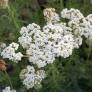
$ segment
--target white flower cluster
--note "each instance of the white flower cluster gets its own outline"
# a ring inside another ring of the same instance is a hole
[[[92,33],[91,28],[92,28],[91,24],[92,24],[89,20],[92,18],[91,15],[85,18],[82,13],[78,10],[73,8],[69,10],[67,9],[63,9],[61,12],[61,17],[64,18],[69,19],[69,22],[65,23],[60,22],[60,18],[58,14],[54,11],[56,10],[52,8],[48,8],[44,10],[44,15],[47,21],[47,23],[41,30],[40,26],[34,23],[30,24],[26,27],[22,27],[20,32],[21,36],[20,38],[19,36],[19,41],[22,46],[26,49],[26,53],[29,57],[29,61],[33,63],[33,64],[37,64],[39,68],[42,67],[43,67],[50,63],[54,63],[52,62],[56,59],[54,58],[57,57],[61,56],[65,58],[70,56],[71,55],[74,48],[79,48],[80,45],[82,45],[82,36],[89,37]]]
[[[44,67],[48,64],[53,63],[55,60],[55,58],[60,56],[64,58],[66,58],[72,55],[73,49],[78,48],[82,45],[82,40],[83,40],[82,36],[86,37],[84,38],[88,38],[92,39],[92,14],[91,14],[86,17],[84,17],[82,13],[77,9],[75,9],[71,8],[70,10],[66,9],[63,9],[61,12],[61,18],[64,18],[68,21],[65,23],[61,22],[59,15],[54,11],[56,10],[52,8],[48,8],[44,10],[44,15],[47,22],[46,25],[41,28],[40,26],[34,23],[30,24],[26,27],[22,27],[20,31],[21,36],[18,39],[18,41],[26,51],[26,54],[28,58],[30,63],[36,64],[38,67],[39,68]],[[33,88],[40,87],[42,79],[44,79],[46,75],[44,70],[41,70],[35,71],[34,67],[28,65],[27,68],[22,70],[20,74],[20,78],[23,80],[23,84],[27,87],[27,89],[35,87]],[[19,61],[23,56],[21,52],[15,53],[16,49],[17,51],[19,46],[17,43],[12,43],[2,51],[1,56],[3,56],[3,58],[9,58],[10,60]]]
[[[26,49],[26,53],[29,57],[29,61],[33,63],[33,64],[37,64],[39,68],[42,67],[43,67],[50,63],[54,63],[53,62],[55,59],[55,57],[61,56],[65,58],[72,54],[72,51],[74,47],[73,44],[74,43],[73,36],[69,30],[71,30],[67,27],[63,25],[65,24],[60,23],[56,24],[49,23],[42,28],[42,31],[40,27],[36,24],[32,23],[33,24],[29,24],[27,27],[23,27],[20,32],[20,34],[23,36],[19,37],[19,41],[22,46]]]
[[[49,8],[45,9],[43,13],[45,18],[47,21],[47,23],[56,23],[60,21],[60,18],[58,14],[56,13],[54,8]]]
[[[79,19],[84,18],[83,14],[77,9],[72,8],[69,10],[66,8],[62,10],[61,13],[61,17],[64,18],[72,20],[75,19]]]
[[[46,36],[45,35],[45,39],[47,39],[47,40],[43,42],[47,44],[45,44],[46,51],[50,51],[54,57],[58,57],[61,56],[65,58],[72,54],[73,46],[73,41],[74,43],[73,36],[69,31],[68,27],[63,28],[65,27],[61,27],[65,25],[62,24],[60,23],[58,24],[49,24],[43,27],[43,31]]]
[[[43,78],[44,79],[46,75],[45,76],[45,71],[43,70],[39,70],[36,72],[33,66],[29,66],[28,64],[27,68],[22,70],[20,74],[20,79],[24,80],[23,81],[24,86],[25,85],[27,89],[34,88],[32,87],[36,88],[41,86],[41,82]]]
[[[82,36],[85,36],[87,38],[92,38],[92,14],[90,14],[86,17],[84,17],[82,13],[77,9],[75,9],[71,8],[70,10],[66,9],[63,9],[61,12],[61,17],[64,18],[68,19],[70,21],[66,24],[72,29],[72,32],[75,38],[74,37],[75,41],[75,47],[78,48],[79,48],[79,47],[82,43]]]
[[[6,87],[5,90],[4,88],[2,92],[16,92],[16,90],[12,89],[11,91],[10,87]]]
[[[26,49],[30,47],[30,45],[33,41],[33,36],[37,34],[35,33],[38,32],[39,34],[40,30],[40,26],[34,23],[33,23],[31,24],[30,24],[26,27],[22,27],[20,33],[22,36],[18,38],[20,39],[18,39],[20,43],[23,47],[24,48]]]
[[[4,58],[8,58],[8,59],[13,61],[17,63],[19,61],[20,61],[23,56],[21,52],[16,53],[15,51],[18,49],[19,45],[19,44],[12,42],[14,43],[12,43],[1,52],[1,56]]]

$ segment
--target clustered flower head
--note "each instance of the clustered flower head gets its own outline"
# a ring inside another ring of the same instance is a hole
[[[4,58],[8,58],[8,59],[13,61],[16,62],[20,61],[23,56],[21,52],[16,53],[15,51],[18,50],[19,44],[12,42],[14,43],[12,43],[1,52],[1,56]]]
[[[29,24],[27,27],[23,27],[20,32],[21,36],[19,37],[19,41],[22,46],[26,49],[26,53],[29,57],[29,62],[32,62],[34,64],[38,64],[36,65],[40,68],[45,66],[50,63],[54,63],[52,62],[56,59],[54,58],[57,57],[61,56],[65,58],[72,54],[72,51],[74,47],[73,45],[74,41],[73,36],[69,30],[71,30],[67,27],[61,27],[65,25],[61,23],[55,24],[50,23],[46,25],[41,29],[39,25],[32,23],[33,24]]]
[[[56,13],[54,8],[49,8],[45,9],[43,13],[45,18],[47,21],[47,23],[56,23],[60,21],[60,18],[58,14]]]
[[[12,89],[11,91],[10,87],[6,87],[5,90],[4,88],[2,92],[16,92],[16,90]]]
[[[88,39],[88,38],[92,38],[92,14],[90,14],[86,17],[84,17],[82,13],[77,9],[71,8],[69,11],[66,7],[66,9],[63,9],[61,12],[61,18],[69,19],[68,20],[67,24],[69,28],[70,27],[72,30],[72,34],[74,35],[75,43],[75,48],[79,48],[80,45],[82,45],[82,36],[83,36]]]
[[[24,86],[25,85],[27,89],[33,88],[34,86],[34,88],[41,87],[41,81],[45,78],[46,74],[45,76],[45,71],[44,70],[40,70],[36,71],[35,70],[33,66],[29,66],[28,64],[27,68],[22,70],[20,74],[20,79],[24,80],[23,81]]]
[[[66,8],[62,10],[61,13],[61,17],[64,18],[72,20],[74,19],[78,19],[78,20],[82,18],[84,18],[83,14],[77,9],[72,8],[68,10],[67,8]]]
[[[21,35],[18,39],[18,41],[23,48],[26,52],[26,54],[30,63],[34,65],[34,64],[38,66],[38,69],[46,66],[46,65],[54,62],[56,57],[61,57],[66,58],[70,56],[75,48],[79,48],[82,44],[83,37],[92,39],[92,14],[91,14],[86,17],[84,17],[82,13],[77,9],[72,8],[68,10],[69,9],[63,9],[61,12],[61,17],[60,15],[56,13],[54,8],[48,8],[44,10],[44,16],[46,20],[46,25],[45,25],[41,28],[39,25],[34,23],[30,24],[26,27],[22,27],[20,31],[20,35]],[[46,77],[45,72],[44,70],[40,70],[36,71],[33,66],[29,66],[28,64],[27,68],[22,70],[20,74],[20,78],[23,82],[27,89],[35,87],[34,88],[41,86],[41,81]],[[15,53],[16,49],[17,51],[19,46],[17,43],[12,43],[2,51],[1,56],[3,56],[3,58],[9,58],[9,60],[20,61],[23,56],[21,52]],[[65,22],[60,21],[64,18],[65,20]],[[67,23],[66,21],[67,19]]]

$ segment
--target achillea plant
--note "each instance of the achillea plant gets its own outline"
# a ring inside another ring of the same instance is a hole
[[[67,8],[62,10],[60,15],[56,13],[54,8],[48,8],[44,10],[44,14],[46,21],[46,25],[45,25],[41,28],[39,25],[34,23],[30,24],[26,27],[25,26],[21,28],[20,32],[20,36],[18,39],[18,43],[15,43],[13,42],[1,52],[1,56],[4,58],[7,58],[12,61],[16,63],[19,63],[19,61],[23,61],[24,56],[29,61],[29,65],[24,69],[23,69],[19,75],[20,79],[21,79],[23,84],[27,89],[34,88],[36,89],[37,88],[41,87],[41,83],[44,78],[46,78],[47,75],[45,73],[44,67],[55,62],[56,58],[57,58],[61,57],[65,59],[72,55],[74,50],[80,48],[84,39],[83,38],[88,39],[86,38],[92,37],[92,16],[91,14],[86,17],[77,9],[72,8],[68,10]],[[21,51],[21,53],[19,50],[18,52],[20,44],[25,51],[25,53]],[[62,19],[65,19],[64,23],[63,21],[62,23]],[[8,91],[11,92],[13,92],[12,91]],[[8,89],[10,90],[10,88]],[[6,92],[5,90],[4,92]]]

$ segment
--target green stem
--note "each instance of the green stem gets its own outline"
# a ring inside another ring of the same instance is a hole
[[[88,56],[87,60],[88,62],[91,52],[91,46],[89,46],[88,52]]]
[[[63,9],[64,5],[63,4],[63,0],[60,0],[60,8]]]
[[[13,21],[16,28],[19,29],[19,26],[15,19],[14,15],[14,11],[12,11],[12,10],[9,6],[8,8],[8,12],[10,15]]]
[[[6,73],[6,69],[4,72],[5,72],[6,77],[8,80],[10,84],[11,88],[13,88],[13,86],[9,76],[7,72]]]

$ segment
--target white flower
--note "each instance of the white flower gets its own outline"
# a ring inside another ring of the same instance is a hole
[[[1,56],[3,56],[3,58],[9,58],[11,61],[13,59],[13,55],[15,52],[14,48],[12,48],[10,46],[6,47],[1,53]]]
[[[9,44],[10,47],[15,49],[16,51],[18,49],[19,45],[19,44],[12,42],[13,43]]]
[[[20,31],[20,35],[21,35],[18,39],[18,41],[26,51],[26,56],[27,56],[30,63],[35,64],[40,68],[44,67],[48,64],[50,64],[54,62],[56,57],[61,57],[66,58],[70,56],[75,48],[79,48],[82,44],[83,37],[92,39],[92,14],[91,14],[86,17],[84,17],[82,13],[77,9],[72,8],[68,10],[67,8],[62,10],[61,13],[61,18],[63,18],[67,19],[67,22],[61,22],[60,19],[59,15],[56,13],[54,8],[48,8],[44,10],[44,16],[46,20],[46,26],[45,24],[42,28],[38,25],[34,23],[30,24],[26,27],[22,27]],[[41,87],[41,83],[42,81],[46,76],[45,71],[43,70],[35,70],[33,66],[28,65],[26,68],[27,69],[23,69],[20,74],[20,78],[27,89]],[[9,58],[9,60],[12,60],[16,62],[20,61],[23,56],[21,52],[16,52],[17,49],[18,51],[19,44],[13,42],[1,52],[1,56],[4,58]],[[9,90],[11,89],[10,88],[6,88]],[[6,92],[8,92],[7,91],[3,91]],[[9,91],[10,92],[12,91]]]
[[[11,91],[10,87],[6,87],[5,90],[4,88],[2,92],[16,92],[16,90],[12,89]]]
[[[18,48],[20,46],[16,43],[12,43],[1,52],[1,56],[3,56],[3,58],[9,58],[7,59],[11,60],[15,62],[20,61],[23,56],[21,52],[15,53],[15,52]]]
[[[64,51],[70,51],[67,49],[71,49],[70,52],[68,52],[67,56],[66,56],[67,58],[70,54],[71,55],[73,48],[73,35],[72,37],[70,30],[72,29],[66,26],[66,24],[62,23],[59,24],[59,23],[54,24],[50,23],[49,23],[42,28],[44,30],[40,30],[40,27],[36,24],[32,24],[34,23],[30,24],[27,26],[28,30],[31,30],[29,31],[28,32],[26,35],[21,34],[23,35],[20,37],[19,36],[19,41],[20,43],[23,47],[24,48],[26,49],[26,53],[29,57],[29,62],[32,62],[34,64],[38,64],[36,65],[40,68],[45,66],[50,63],[53,63],[55,59],[55,57],[61,56],[64,57],[63,52]],[[71,37],[69,39],[68,37],[68,33]],[[67,41],[67,45],[63,44]],[[25,40],[27,39],[32,39],[30,40]],[[66,41],[63,40],[66,39]],[[32,25],[32,29],[31,27]]]
[[[17,53],[13,55],[14,57],[12,58],[16,61],[14,62],[21,61],[21,59],[23,56],[24,55],[20,52]]]
[[[25,34],[26,35],[29,31],[26,27],[22,27],[20,31],[21,36],[22,35]]]
[[[77,9],[72,8],[68,10],[69,9],[63,9],[61,12],[61,17],[64,18],[68,19],[69,20],[65,23],[63,22],[60,22],[60,18],[58,14],[56,13],[54,8],[48,8],[44,10],[44,15],[47,21],[46,26],[45,24],[42,28],[38,25],[34,23],[30,24],[26,27],[22,27],[20,31],[21,36],[18,39],[19,42],[26,51],[26,55],[28,56],[29,62],[37,65],[38,67],[39,68],[44,67],[48,64],[52,63],[55,61],[55,57],[59,57],[60,56],[64,58],[66,58],[73,54],[72,53],[74,48],[79,48],[82,44],[82,40],[83,40],[82,36],[86,36],[84,37],[87,38],[92,37],[92,24],[90,20],[92,16],[91,14],[86,17],[84,17],[82,13]],[[14,52],[18,49],[19,45],[15,43],[12,43],[2,51],[1,56],[2,54],[3,58],[8,58],[11,60],[15,60],[15,62],[20,61],[23,56],[21,53],[21,52],[16,53]]]
[[[65,58],[70,57],[68,56],[72,55],[72,52],[74,48],[73,44],[74,42],[73,35],[69,34],[67,35],[66,35],[62,38],[61,45],[61,51],[60,56],[64,57]]]
[[[29,89],[34,87],[34,83],[35,79],[34,78],[34,74],[28,74],[26,78],[23,80],[23,84],[25,85],[27,89]]]
[[[46,76],[45,71],[43,70],[39,70],[36,72],[33,66],[27,66],[27,68],[22,70],[20,74],[20,78],[23,80],[23,83],[26,87],[28,89],[32,88],[40,84],[41,84],[41,82]],[[24,73],[24,71],[25,71],[25,72]]]
[[[69,10],[66,8],[62,10],[61,13],[61,17],[64,18],[72,20],[75,19],[80,19],[84,18],[83,14],[77,9],[72,8]]]
[[[33,66],[28,65],[27,68],[29,74],[29,72],[34,73],[35,71],[35,70]]]
[[[43,70],[39,70],[38,72],[37,70],[37,75],[39,75],[43,80],[46,76],[45,71]]]
[[[40,30],[40,26],[34,23],[30,24],[27,26],[28,31],[29,30],[32,30],[37,29],[35,30]]]
[[[79,37],[76,38],[75,36],[74,41],[74,46],[75,48],[79,48],[82,44],[82,39],[79,35]]]
[[[56,22],[60,21],[60,18],[58,14],[56,13],[54,8],[46,8],[43,13],[45,18],[48,23],[51,23],[49,22],[54,23],[58,23]]]
[[[92,14],[89,14],[86,18],[86,20],[90,22],[92,25]]]
[[[25,36],[18,37],[20,38],[18,39],[20,43],[23,47],[24,48],[28,48],[30,46],[32,39],[27,35]]]
[[[22,27],[20,33],[22,36],[19,37],[18,40],[23,47],[23,48],[27,48],[25,49],[29,48],[31,43],[32,43],[32,39],[34,39],[32,36],[37,34],[34,34],[40,31],[40,26],[34,23],[31,24],[30,23],[27,27],[26,29],[26,27]]]

